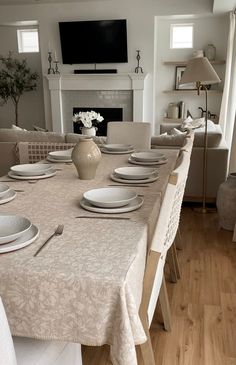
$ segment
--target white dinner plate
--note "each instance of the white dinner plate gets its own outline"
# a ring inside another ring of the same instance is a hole
[[[167,159],[162,159],[158,161],[152,162],[144,162],[133,160],[131,156],[130,156],[128,160],[131,163],[136,165],[149,166],[161,165],[167,163],[168,159],[166,158]]]
[[[0,182],[0,198],[4,196],[6,193],[10,191],[10,187],[7,185]]]
[[[13,190],[10,189],[5,195],[0,197],[0,205],[3,204],[4,204],[12,200],[16,197],[17,193]]]
[[[109,151],[127,151],[134,150],[134,147],[132,145],[128,144],[105,144],[101,147]]]
[[[134,150],[134,149],[123,151],[111,151],[106,149],[102,147],[100,147],[101,152],[107,154],[119,155],[132,153]]]
[[[131,190],[127,189],[123,187],[119,187],[115,188],[100,188],[94,189],[87,191],[83,194],[83,198],[87,200],[88,202],[94,206],[98,207],[107,208],[112,208],[121,207],[127,205],[133,200],[137,197],[137,193]]]
[[[52,166],[48,164],[19,164],[21,165],[17,165],[10,167],[10,169],[13,173],[14,175],[25,176],[30,176],[30,177],[34,176],[38,176],[43,175],[47,173],[52,171]]]
[[[9,171],[8,174],[9,177],[14,179],[27,180],[32,180],[45,179],[53,176],[57,173],[56,172],[54,169],[50,169],[48,172],[43,175],[35,176],[22,176],[14,174],[12,171]]]
[[[0,253],[4,253],[14,251],[22,248],[27,246],[32,243],[38,238],[39,234],[39,229],[34,225],[32,225],[30,229],[25,233],[17,239],[11,242],[0,246]]]
[[[137,209],[141,207],[143,203],[143,198],[142,198],[138,196],[134,199],[127,205],[122,207],[114,208],[106,208],[96,207],[89,203],[86,199],[82,199],[80,202],[81,207],[85,209],[86,210],[93,212],[102,213],[112,214],[129,212]]]
[[[53,151],[48,153],[48,156],[53,159],[56,160],[66,160],[71,159],[71,156],[73,148],[72,149],[66,150]]]
[[[73,159],[58,159],[52,158],[49,156],[47,156],[46,160],[54,163],[66,163],[70,162],[71,164],[72,160]]]
[[[141,179],[135,180],[125,179],[121,178],[114,173],[113,172],[110,176],[110,178],[114,181],[121,183],[128,184],[141,184],[150,183],[156,181],[159,177],[157,172],[155,175],[145,179]]]
[[[31,223],[29,219],[19,215],[15,215],[5,214],[4,215],[0,215],[0,244],[4,244],[12,241],[19,237],[29,230],[32,224]]]
[[[125,167],[120,167],[115,169],[114,171],[115,175],[123,179],[132,180],[137,180],[142,179],[140,180],[146,179],[152,176],[157,173],[157,169],[155,168],[149,167],[145,167],[139,166],[131,167],[123,166]]]
[[[135,152],[131,154],[132,159],[137,161],[144,162],[155,162],[165,158],[165,155],[162,153],[158,152],[154,150],[150,151],[145,151]]]

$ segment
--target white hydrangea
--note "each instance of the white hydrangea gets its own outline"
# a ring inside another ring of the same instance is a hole
[[[91,111],[75,113],[73,117],[72,118],[73,122],[75,122],[82,123],[86,128],[90,128],[94,125],[93,121],[96,121],[94,122],[99,123],[103,121],[105,119],[99,114],[101,113],[96,113],[96,112],[91,110]]]

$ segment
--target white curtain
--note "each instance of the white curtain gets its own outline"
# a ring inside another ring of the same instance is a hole
[[[227,52],[226,67],[225,78],[225,82],[222,100],[219,122],[222,128],[225,139],[229,148],[229,155],[228,164],[229,172],[236,172],[236,129],[235,125],[236,107],[236,16],[234,12],[230,12],[230,23],[228,39]]]

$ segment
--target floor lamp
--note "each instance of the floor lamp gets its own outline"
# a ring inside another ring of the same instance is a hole
[[[196,83],[197,94],[199,95],[201,89],[205,92],[205,102],[206,106],[205,121],[204,144],[203,163],[203,172],[202,195],[202,204],[201,213],[207,213],[206,204],[206,200],[207,178],[207,155],[208,139],[207,130],[208,108],[208,94],[207,85],[218,83],[221,81],[214,69],[206,57],[197,57],[189,60],[179,83],[180,85],[192,83]]]

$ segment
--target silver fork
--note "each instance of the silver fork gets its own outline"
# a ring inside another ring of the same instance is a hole
[[[50,235],[46,240],[38,249],[33,256],[36,257],[43,248],[54,236],[58,236],[62,234],[64,229],[64,225],[58,225],[53,234]]]

